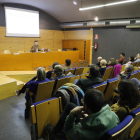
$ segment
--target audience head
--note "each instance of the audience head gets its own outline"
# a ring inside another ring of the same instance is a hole
[[[39,45],[38,44],[38,41],[36,39],[34,42],[35,46]]]
[[[46,79],[46,73],[44,68],[43,67],[39,67],[37,70],[37,78],[40,82],[41,81]]]
[[[136,57],[138,58],[136,59],[140,59],[140,53],[138,53]]]
[[[120,57],[123,58],[121,57],[125,57],[125,53],[120,53]]]
[[[116,59],[114,58],[110,58],[109,63],[108,64],[112,66],[116,65]]]
[[[102,59],[102,57],[98,57],[97,60],[99,63]]]
[[[103,67],[101,66],[106,67],[107,63],[108,62],[104,59],[103,58],[100,62],[100,66]]]
[[[89,114],[95,113],[100,111],[104,104],[104,97],[103,93],[98,90],[94,89],[89,89],[87,90],[86,90],[83,100],[84,107],[85,111]]]
[[[136,82],[134,82],[131,80],[123,80],[119,83],[118,88],[118,90],[120,95],[120,99],[118,103],[119,103],[120,106],[127,106],[131,109],[135,108],[140,102],[140,92],[137,87],[135,83]]]
[[[129,59],[129,61],[134,62],[134,56],[130,56]]]
[[[54,62],[52,66],[52,67],[54,71],[54,67],[57,65],[59,65],[59,63],[58,62]]]
[[[95,77],[99,77],[100,75],[100,70],[99,72],[100,69],[97,65],[93,64],[90,66],[89,75]]]
[[[71,60],[70,59],[66,59],[65,61],[65,65],[68,66],[70,66],[71,62]]]
[[[129,73],[133,72],[133,68],[134,69],[132,65],[131,64],[127,64],[125,67],[125,72],[131,72]]]
[[[62,75],[64,71],[62,66],[60,65],[56,65],[54,68],[54,73],[58,76]]]

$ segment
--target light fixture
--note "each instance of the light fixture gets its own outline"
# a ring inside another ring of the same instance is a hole
[[[73,1],[73,4],[76,5],[77,5],[77,2]]]
[[[87,10],[99,8],[104,7],[115,5],[117,5],[127,3],[138,1],[139,0],[125,0],[127,1],[122,1],[113,3],[109,3],[104,5],[100,5],[91,7],[83,8],[79,8],[80,12],[82,10]]]
[[[96,15],[95,20],[96,21],[98,21],[98,17]]]

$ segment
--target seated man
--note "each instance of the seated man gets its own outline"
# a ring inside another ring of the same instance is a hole
[[[97,59],[98,63],[95,65],[98,65],[100,68],[100,62],[102,59],[102,57],[98,57]]]
[[[66,59],[65,62],[65,66],[67,66],[63,68],[65,69],[63,70],[72,69],[70,66],[71,64],[71,60],[70,59]]]
[[[119,62],[120,64],[124,61],[122,60],[125,60],[124,56],[125,58],[125,53],[120,53],[120,59],[116,61]]]
[[[59,65],[59,63],[58,62],[54,62],[52,66],[53,69],[52,71],[48,71],[46,74],[46,78],[50,79],[52,75],[52,72],[54,71],[54,67],[57,65]]]
[[[40,49],[38,45],[38,41],[36,40],[35,39],[34,44],[31,48],[30,52],[36,52],[44,50],[45,49]]]
[[[117,75],[117,77],[120,77],[122,79],[120,80],[127,79],[129,75],[129,74],[133,72],[133,66],[131,64],[127,64],[125,67],[125,71],[124,71]]]
[[[100,68],[96,65],[94,64],[90,66],[89,75],[88,77],[87,75],[87,79],[81,79],[83,78],[79,79],[79,81],[75,84],[77,85],[84,91],[85,91],[93,86],[101,83],[104,82],[100,77]]]
[[[48,135],[46,136],[50,139],[48,140],[53,140],[56,136],[56,134],[60,132],[64,125],[64,132],[66,136],[73,140],[91,140],[100,139],[106,132],[119,124],[119,119],[117,115],[113,112],[111,110],[109,106],[109,105],[104,106],[104,95],[99,90],[93,89],[88,89],[85,94],[83,100],[83,106],[77,106],[76,108],[76,105],[72,103],[68,103],[63,112],[57,124],[56,124],[52,129],[51,124],[47,124],[45,129],[46,129]],[[84,119],[80,119],[81,118],[82,118]],[[77,126],[76,124],[77,122]]]
[[[56,80],[58,78],[65,77],[64,71],[62,66],[60,65],[56,65],[54,68],[54,72],[56,76],[51,78],[51,80]]]

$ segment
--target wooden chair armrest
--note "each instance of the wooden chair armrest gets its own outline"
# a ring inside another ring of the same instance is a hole
[[[26,92],[29,92],[29,88],[26,88]]]
[[[33,93],[29,91],[29,95],[31,96],[35,95]]]

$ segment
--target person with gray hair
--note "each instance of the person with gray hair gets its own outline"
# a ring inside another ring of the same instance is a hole
[[[51,80],[56,80],[58,78],[65,77],[64,70],[62,66],[60,65],[56,65],[54,68],[55,77],[52,77]]]
[[[98,63],[96,65],[100,67],[101,67],[100,64],[101,59],[102,61],[102,57],[101,56],[97,58]]]
[[[125,69],[126,70],[117,75],[117,77],[120,77],[122,81],[122,79],[127,79],[130,73],[132,73],[134,68],[133,67],[131,64],[126,64]]]
[[[136,59],[135,62],[139,62],[140,60],[140,53],[138,53],[135,59]]]
[[[29,90],[30,91],[34,94],[38,93],[37,92],[38,84],[41,83],[48,82],[49,80],[50,79],[46,78],[46,73],[44,68],[43,67],[39,67],[37,70],[37,76],[36,76],[25,84],[22,88],[21,90],[16,90],[16,93],[18,97],[21,93],[25,93],[27,87]]]

